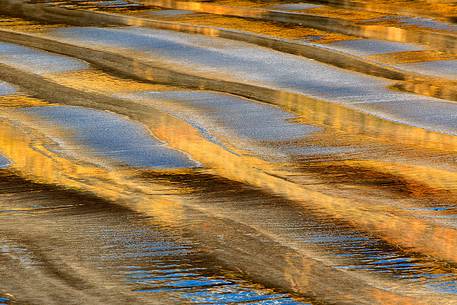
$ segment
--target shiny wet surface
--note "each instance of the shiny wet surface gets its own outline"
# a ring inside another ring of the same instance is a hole
[[[320,131],[322,129],[309,125],[293,123],[295,116],[276,107],[260,103],[253,100],[245,99],[230,95],[212,92],[167,91],[165,92],[144,92],[127,95],[128,99],[142,100],[160,109],[189,122],[210,140],[216,143],[221,143],[223,138],[229,138],[233,144],[237,138],[242,142],[237,145],[241,148],[265,155],[266,151],[275,156],[273,146],[278,143],[305,139],[309,135]],[[294,150],[292,145],[282,152]],[[281,147],[277,147],[277,156],[281,154]]]
[[[361,56],[367,56],[377,54],[382,54],[399,52],[406,51],[419,51],[425,48],[419,45],[401,43],[372,39],[359,39],[357,40],[349,40],[331,43],[330,43],[325,46],[338,50]]]
[[[198,68],[211,77],[241,80],[276,88],[287,88],[329,100],[329,104],[280,98],[276,106],[228,94],[169,87],[153,89],[134,80],[120,80],[84,66],[73,68],[74,61],[56,59],[32,72],[50,76],[54,82],[91,94],[95,93],[118,99],[115,112],[100,110],[111,105],[99,101],[90,104],[98,109],[72,106],[72,95],[60,105],[28,108],[20,107],[21,96],[3,100],[0,119],[0,150],[10,162],[10,169],[0,170],[0,277],[10,279],[0,283],[0,304],[3,291],[15,294],[11,298],[41,304],[334,304],[456,304],[457,284],[455,231],[456,223],[455,108],[451,102],[392,91],[387,86],[392,82],[340,69],[312,61],[233,41],[138,28],[71,28],[58,30],[55,35],[83,43],[99,43],[111,50],[124,49],[143,60],[159,54],[166,62]],[[363,51],[383,52],[396,46],[375,43]],[[106,1],[90,5],[113,7],[126,5],[121,1]],[[278,152],[289,156],[285,159],[268,158]],[[20,62],[10,62],[12,66],[27,70]],[[401,142],[409,132],[411,141]],[[354,110],[376,113],[375,117]],[[434,133],[413,126],[434,129]]]
[[[54,126],[64,130],[71,135],[70,139],[87,147],[87,149],[94,151],[95,155],[103,156],[117,160],[129,166],[138,167],[167,168],[181,168],[194,167],[199,166],[188,157],[180,152],[174,151],[148,133],[145,128],[138,124],[116,115],[108,112],[98,111],[80,107],[55,107],[42,107],[23,109],[25,113],[32,114]],[[62,148],[65,149],[65,143]]]
[[[3,168],[9,166],[10,163],[8,159],[1,155],[0,156],[0,168]]]
[[[1,42],[0,45],[0,62],[7,63],[13,63],[19,67],[26,69],[32,72],[40,74],[47,73],[53,73],[66,72],[85,69],[88,68],[88,64],[79,60],[65,56],[42,51],[36,49],[24,47],[16,44]]]
[[[12,86],[4,82],[0,82],[0,96],[12,94],[17,90]]]
[[[453,294],[457,294],[457,275],[454,269],[438,264],[426,257],[409,253],[391,245],[376,237],[360,231],[349,224],[330,217],[318,209],[304,209],[296,203],[276,198],[250,188],[212,177],[205,177],[206,185],[202,185],[198,182],[204,177],[189,176],[170,176],[171,181],[181,181],[186,187],[191,186],[196,189],[195,196],[203,196],[211,203],[201,203],[201,206],[210,205],[212,209],[218,209],[229,215],[240,222],[259,228],[259,231],[267,231],[276,234],[282,238],[284,243],[303,249],[312,249],[319,252],[322,258],[327,258],[335,262],[335,267],[339,269],[359,271],[369,271],[384,277],[400,280],[406,285],[428,289],[432,291]]]
[[[456,32],[457,30],[457,25],[449,23],[442,22],[428,18],[418,17],[408,18],[402,17],[404,18],[400,18],[400,22],[404,23],[405,24],[417,26],[430,29],[445,30],[443,31]]]
[[[333,102],[338,102],[388,120],[427,129],[454,134],[456,129],[453,115],[455,104],[444,102],[438,99],[389,90],[390,82],[379,78],[371,77],[330,66],[311,60],[229,40],[158,30],[131,28],[67,28],[57,30],[51,34],[73,42],[84,42],[111,48],[140,51],[144,54],[145,58],[158,56],[170,64],[183,65],[206,75],[216,74],[217,78],[231,79],[304,94]],[[419,110],[425,105],[429,105],[431,115],[414,117],[407,111],[398,112],[402,105],[409,104],[408,109]],[[400,107],[394,111],[388,107],[381,108],[376,106],[380,102]]]
[[[9,204],[10,211],[0,211],[0,217],[3,221],[0,227],[0,236],[8,232],[9,236],[3,243],[0,254],[0,259],[19,263],[25,271],[39,269],[46,266],[45,256],[58,263],[62,258],[72,265],[71,254],[64,251],[77,248],[83,256],[78,259],[81,266],[88,264],[97,269],[101,268],[112,277],[129,286],[140,299],[160,297],[166,300],[166,296],[171,293],[182,302],[196,304],[254,303],[259,304],[312,304],[286,294],[260,287],[230,274],[214,264],[212,259],[198,249],[200,245],[189,239],[184,239],[174,232],[173,228],[165,226],[160,220],[135,213],[84,194],[27,182],[18,183],[22,179],[2,172],[0,197],[16,194],[16,200]],[[49,230],[59,237],[59,249],[44,256],[38,254],[52,246],[43,240],[35,243],[32,239]],[[30,242],[22,233],[26,231],[25,227],[38,225],[40,229],[36,231]],[[74,285],[87,285],[78,282],[79,274],[75,273],[66,275],[69,281],[74,281]],[[33,204],[27,201],[28,196],[25,192],[38,193]],[[9,276],[8,268],[0,268],[0,275]],[[84,277],[88,282],[91,278],[88,272]],[[68,272],[63,265],[60,273]],[[54,279],[49,279],[49,285],[54,285]],[[15,224],[24,228],[15,230]],[[8,286],[17,284],[13,283],[4,283]],[[87,249],[84,244],[92,246]],[[53,276],[58,278],[59,274]]]
[[[440,60],[436,61],[422,62],[416,63],[397,65],[401,68],[428,75],[433,75],[450,79],[457,80],[456,70],[457,72],[457,60]]]
[[[286,3],[282,4],[279,4],[271,6],[269,6],[270,9],[279,10],[292,10],[290,11],[297,10],[301,10],[319,7],[321,5],[317,5],[308,3]]]

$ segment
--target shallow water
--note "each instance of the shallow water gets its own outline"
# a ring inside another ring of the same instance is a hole
[[[151,15],[151,16],[170,17],[174,17],[178,16],[196,14],[192,11],[186,10],[174,10],[168,9],[170,10],[165,10],[151,11],[147,13]]]
[[[244,43],[224,39],[166,31],[134,28],[112,28],[108,29],[96,28],[66,28],[54,31],[52,35],[71,41],[89,43],[102,46],[141,51],[146,57],[161,58],[177,65],[183,65],[202,73],[217,73],[218,78],[226,78],[300,93],[334,102],[341,103],[388,120],[435,131],[457,134],[452,113],[457,110],[457,104],[447,103],[439,99],[394,91],[387,88],[393,82],[341,69],[304,58],[278,52]],[[388,108],[380,109],[376,103],[408,104],[410,109],[404,112],[392,111]],[[428,116],[415,117],[410,114],[427,103],[433,104]]]
[[[0,156],[0,168],[4,168],[9,166],[10,164],[9,160],[3,156],[1,154]]]
[[[384,54],[400,52],[409,51],[417,51],[424,50],[424,48],[418,45],[403,43],[380,40],[374,39],[358,39],[356,40],[348,40],[335,42],[327,44],[324,46],[334,49],[346,52],[352,54],[360,56],[366,56],[380,54]]]
[[[347,223],[332,218],[316,209],[316,211],[304,210],[300,205],[273,197],[269,198],[267,194],[239,186],[227,184],[221,184],[213,194],[203,186],[203,192],[211,203],[211,208],[222,210],[228,215],[244,224],[248,224],[262,231],[277,235],[283,243],[299,249],[313,249],[319,253],[321,257],[326,257],[334,261],[338,269],[368,271],[398,280],[404,281],[404,285],[417,285],[431,291],[442,292],[445,285],[447,288],[446,293],[457,294],[457,274],[425,256],[415,255],[394,247],[370,234],[360,231]],[[186,183],[198,185],[198,180],[189,179]],[[214,186],[221,182],[216,179],[210,184]],[[235,195],[232,188],[237,190]]]
[[[263,154],[267,151],[272,155],[280,155],[289,150],[299,151],[300,149],[292,145],[286,145],[285,142],[303,139],[307,136],[322,129],[313,126],[289,122],[295,116],[271,105],[259,103],[255,101],[231,95],[213,92],[181,91],[166,91],[164,92],[143,92],[125,95],[128,99],[137,100],[141,99],[159,109],[188,122],[214,143],[220,144],[222,142],[217,139],[222,137],[230,140],[231,144],[239,142],[237,147]],[[273,149],[272,144],[284,142],[278,147]]]
[[[0,62],[2,63],[15,65],[20,68],[37,74],[56,73],[76,71],[86,69],[90,66],[87,63],[77,59],[66,56],[26,47],[20,45],[3,42],[0,42]]]
[[[107,242],[102,251],[97,251],[103,262],[116,269],[120,265],[123,269],[122,274],[138,294],[176,293],[183,298],[193,298],[195,302],[206,303],[209,299],[220,305],[220,298],[235,299],[267,299],[266,303],[280,300],[287,304],[290,297],[279,293],[252,291],[247,292],[244,283],[207,271],[212,267],[193,254],[201,249],[226,252],[236,249],[232,244],[240,233],[231,227],[217,225],[218,217],[207,215],[194,216],[193,212],[167,204],[161,205],[153,200],[145,200],[138,209],[142,214],[132,216],[131,221],[146,219],[149,223],[138,227],[116,213],[113,207],[101,206],[99,212],[93,214],[77,209],[74,213],[80,221],[75,238],[83,240],[85,236],[95,237],[99,236]],[[307,253],[309,249],[318,248],[318,257],[331,259],[337,269],[363,270],[384,276],[389,280],[404,281],[404,284],[434,292],[438,291],[434,285],[447,286],[455,281],[452,272],[437,272],[441,265],[422,257],[417,257],[401,251],[380,240],[343,223],[305,211],[300,205],[243,184],[208,175],[163,175],[146,172],[143,185],[149,185],[148,192],[153,192],[155,183],[164,183],[163,192],[167,192],[165,185],[169,182],[175,190],[192,190],[189,202],[198,201],[198,208],[216,212],[224,218],[232,220],[237,228],[243,225],[279,238],[282,244]],[[45,175],[60,177],[66,175],[59,169],[65,166],[48,166],[42,159],[28,161],[40,171],[42,167],[55,168],[54,172],[47,171]],[[103,194],[104,184],[94,186],[91,171],[77,168],[70,173],[85,172],[82,186],[94,188]],[[144,194],[132,192],[121,182],[119,192],[133,198],[133,207]],[[195,246],[179,239],[182,230],[185,236],[195,236]],[[69,234],[67,226],[74,227],[74,223],[66,219],[65,226],[59,229]],[[109,218],[121,228],[116,229],[109,226]],[[205,226],[211,226],[216,219],[216,226],[205,232]],[[266,240],[256,239],[250,244],[255,248],[257,243]],[[185,268],[176,259],[183,255]],[[116,191],[116,184],[109,182],[110,188]],[[305,278],[313,276],[304,272],[300,276]],[[44,212],[42,203],[36,213]],[[14,207],[9,207],[10,212],[3,214],[9,217]],[[52,223],[60,224],[52,217]],[[238,172],[249,169],[237,168]],[[37,198],[48,198],[42,194]],[[59,200],[59,206],[66,205]],[[294,261],[293,256],[285,258]],[[23,216],[28,213],[15,213]],[[24,200],[28,205],[30,200]],[[165,227],[164,231],[158,227]],[[236,265],[237,260],[231,262]],[[210,288],[210,292],[203,290]]]
[[[323,5],[318,5],[306,3],[285,3],[283,4],[279,4],[268,7],[271,9],[278,10],[291,10],[289,11],[310,9],[320,7]]]
[[[260,304],[267,304],[271,302],[278,305],[295,304],[311,304],[292,299],[290,295],[257,288],[242,280],[218,275],[206,267],[205,257],[198,257],[198,247],[188,243],[176,243],[161,232],[159,228],[152,225],[148,225],[149,236],[154,236],[148,238],[143,229],[136,231],[131,229],[122,231],[125,233],[114,235],[109,244],[122,251],[117,252],[115,257],[108,257],[104,259],[126,260],[129,265],[121,265],[120,269],[125,275],[128,282],[137,286],[136,291],[140,293],[154,294],[160,292],[173,292],[178,294],[182,300],[197,304],[218,304],[256,302]],[[138,240],[139,235],[143,240]]]
[[[185,168],[198,166],[197,164],[184,154],[169,148],[166,145],[155,138],[141,125],[118,115],[109,112],[99,111],[81,107],[60,106],[46,107],[26,108],[21,111],[36,116],[40,119],[59,128],[68,132],[68,139],[75,141],[93,151],[95,155],[107,157],[133,167],[174,168]]]
[[[309,60],[237,42],[165,31],[110,28],[59,29],[56,35],[81,42],[139,50],[151,58],[172,60],[174,64],[246,82],[304,93],[332,101],[331,106],[311,102],[281,100],[282,108],[235,96],[203,91],[126,91],[115,96],[139,102],[153,135],[141,123],[117,114],[87,108],[66,106],[21,108],[10,119],[26,117],[38,131],[45,132],[62,146],[57,150],[46,145],[38,133],[14,124],[10,133],[0,120],[0,148],[13,162],[13,169],[29,180],[1,176],[9,169],[0,170],[0,234],[10,236],[11,240],[3,240],[0,252],[0,276],[11,279],[4,291],[19,291],[39,299],[44,295],[65,295],[67,300],[79,300],[79,296],[89,297],[87,304],[126,304],[153,300],[201,304],[312,304],[282,291],[267,289],[256,282],[289,289],[331,304],[358,304],[359,297],[366,304],[412,304],[421,299],[428,305],[428,296],[455,304],[457,290],[457,273],[454,266],[438,259],[432,249],[423,246],[423,240],[439,242],[442,249],[455,249],[455,238],[442,239],[441,228],[431,223],[455,225],[452,203],[438,203],[444,195],[419,183],[437,183],[445,192],[445,199],[452,201],[455,153],[440,138],[418,132],[425,147],[402,147],[383,137],[364,137],[350,127],[354,123],[380,130],[390,128],[392,139],[398,129],[365,115],[354,116],[335,106],[339,104],[376,114],[389,120],[454,134],[457,129],[454,103],[392,91],[384,88],[392,82],[339,69]],[[242,154],[225,154],[221,142],[243,149],[260,148],[270,156],[279,151],[288,155],[302,155],[295,162],[275,163]],[[342,162],[374,162],[378,175],[374,180],[362,166],[349,170]],[[116,163],[107,171],[92,165],[92,156]],[[338,168],[333,180],[324,180],[327,162]],[[399,233],[398,221],[411,221],[411,226]],[[308,157],[322,158],[314,171]],[[152,115],[153,107],[173,116]],[[294,122],[292,111],[301,115],[302,124]],[[107,5],[125,5],[120,1],[107,1]],[[314,127],[315,121],[330,128]],[[192,157],[206,165],[202,169]],[[379,45],[381,51],[394,47]],[[32,180],[43,184],[29,185]],[[381,168],[376,162],[388,164]]]
[[[59,6],[67,6],[79,8],[94,8],[102,10],[109,9],[137,9],[142,7],[142,5],[134,1],[124,0],[90,0],[86,1],[72,0],[50,0],[46,2],[51,4],[55,4]]]
[[[453,32],[457,32],[457,25],[438,21],[430,18],[416,17],[402,17],[397,19],[399,20],[399,21],[405,24],[417,26],[432,29],[443,30]]]
[[[7,83],[3,82],[0,81],[0,96],[8,95],[12,94],[16,92],[16,89],[14,87]]]
[[[293,305],[312,304],[288,294],[266,288],[235,276],[217,264],[201,250],[201,244],[189,238],[182,238],[180,228],[185,228],[187,224],[183,223],[176,227],[169,227],[159,218],[143,215],[104,201],[87,194],[26,182],[16,184],[17,177],[3,175],[0,181],[3,187],[0,196],[16,194],[15,199],[7,205],[17,208],[28,208],[30,204],[24,191],[40,193],[34,199],[42,207],[30,209],[26,213],[6,214],[0,213],[0,234],[17,226],[22,226],[13,233],[9,233],[9,240],[2,240],[0,251],[7,258],[5,262],[0,255],[0,262],[5,263],[19,262],[21,267],[17,272],[33,272],[29,279],[33,281],[42,273],[49,276],[47,280],[51,288],[61,275],[72,285],[81,285],[79,277],[89,282],[97,279],[87,272],[82,274],[78,273],[81,268],[91,266],[95,274],[97,269],[102,270],[112,278],[121,279],[116,284],[119,291],[125,288],[132,290],[132,298],[137,297],[144,300],[160,298],[164,300],[164,304],[169,304],[167,297],[173,297],[177,303],[186,302],[193,304],[220,304],[243,303]],[[49,252],[51,263],[38,254],[50,247],[52,242],[38,236],[52,232],[53,236],[59,236],[59,248]],[[31,242],[20,236],[30,226],[37,228],[29,236],[38,239]],[[67,269],[63,261],[73,262],[77,260],[79,269]],[[33,289],[38,285],[26,283],[31,285],[23,292],[41,294]],[[7,268],[0,267],[0,274],[12,278]],[[59,269],[59,273],[53,274],[54,262]],[[78,249],[78,253],[74,253],[69,249]],[[50,288],[42,287],[44,293]],[[103,289],[98,292],[103,296]],[[58,208],[63,204],[66,208]],[[102,273],[97,276],[106,276]]]
[[[10,301],[10,299],[6,297],[2,297],[0,294],[0,305],[8,305]]]
[[[457,78],[457,60],[439,60],[435,61],[430,61],[426,62],[412,63],[397,65],[399,68],[419,73],[427,75],[431,75],[456,80]]]

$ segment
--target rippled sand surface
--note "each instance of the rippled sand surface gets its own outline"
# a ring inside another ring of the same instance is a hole
[[[228,304],[457,305],[457,110],[455,92],[454,51],[441,48],[446,43],[453,45],[455,30],[447,4],[433,5],[424,0],[415,0],[394,15],[390,8],[399,2],[362,4],[355,0],[342,5],[328,2],[239,1],[186,2],[166,1],[7,1],[0,5],[0,106],[0,304]],[[329,25],[343,20],[345,28],[372,25],[373,32],[342,31]],[[439,8],[440,18],[421,12],[419,4]],[[325,50],[327,58],[311,55],[308,50]],[[378,71],[401,72],[402,78]],[[231,31],[229,36],[220,37],[220,31]],[[304,18],[305,26],[292,18]]]

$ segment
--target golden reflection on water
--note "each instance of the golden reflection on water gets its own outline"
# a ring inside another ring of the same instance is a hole
[[[0,107],[14,107],[12,108],[21,107],[26,107],[43,106],[47,106],[51,104],[51,103],[42,100],[27,96],[21,95],[9,95],[5,96],[0,96]]]
[[[302,185],[282,177],[287,177],[287,171],[277,169],[275,165],[252,156],[236,155],[202,137],[197,130],[193,129],[185,123],[167,115],[155,115],[151,117],[144,116],[142,120],[158,138],[166,142],[171,147],[187,153],[195,160],[201,163],[216,175],[257,187],[301,203],[306,207],[318,208],[333,217],[340,218],[345,220],[364,230],[373,231],[392,243],[414,248],[417,251],[457,262],[457,243],[457,234],[454,229],[445,227],[426,220],[416,218],[410,213],[392,206],[383,204],[371,205],[368,197],[366,202],[357,201],[321,192],[318,185],[314,185],[312,189],[306,186],[307,182],[301,181]],[[50,157],[44,159],[38,151],[45,149],[41,146],[31,149],[26,142],[16,141],[11,141],[14,137],[11,129],[3,128],[3,141],[8,138],[12,143],[3,142],[6,157],[14,162],[14,167],[24,171],[26,175],[44,179],[45,183],[67,184],[71,187],[79,188],[85,185],[75,182],[82,176],[99,181],[106,186],[102,188],[103,195],[111,199],[116,199],[125,187],[129,186],[133,189],[144,190],[144,186],[140,187],[122,173],[92,166],[80,168],[70,161],[52,153]],[[443,235],[448,237],[446,244],[442,242]],[[113,180],[117,183],[111,183],[106,180]],[[47,133],[53,132],[47,128]]]
[[[457,148],[457,138],[453,136],[395,122],[383,119],[379,117],[361,112],[338,104],[318,101],[310,99],[305,102],[299,96],[285,92],[282,92],[275,98],[276,104],[291,112],[300,116],[299,122],[321,126],[329,126],[333,129],[347,133],[365,136],[376,139],[376,141],[404,145],[408,145],[430,149],[456,152]]]
[[[206,14],[202,14],[160,17],[162,16],[148,14],[150,11],[148,13],[142,12],[133,15],[139,17],[157,19],[167,21],[175,21],[194,25],[220,27],[225,29],[229,29],[253,32],[254,33],[286,39],[310,39],[314,42],[323,43],[329,43],[337,41],[355,39],[355,37],[338,33],[328,32],[321,30],[302,26],[284,25],[266,21],[252,20],[234,17]]]
[[[367,57],[370,59],[390,64],[399,64],[414,63],[431,61],[446,60],[457,59],[457,54],[447,53],[441,51],[433,50],[424,50],[420,51],[407,51],[390,53],[371,55]]]
[[[111,164],[104,166],[97,165],[97,159],[80,146],[80,155],[75,158],[58,153],[51,148],[58,145],[46,136],[67,137],[62,131],[17,112],[6,112],[6,116],[0,121],[0,151],[13,162],[11,169],[28,178],[41,183],[54,184],[90,192],[107,199],[120,202],[139,212],[155,217],[166,226],[181,228],[185,226],[217,251],[216,255],[266,282],[301,293],[317,295],[325,300],[353,304],[358,301],[368,304],[431,304],[437,302],[436,296],[416,297],[424,291],[409,291],[410,297],[398,292],[401,288],[390,291],[373,287],[385,284],[394,286],[399,283],[382,282],[370,277],[354,280],[350,272],[337,271],[312,257],[306,256],[306,250],[283,247],[274,232],[258,232],[214,208],[199,206],[197,199],[188,197],[193,188],[174,188],[168,185],[138,178],[138,171]],[[377,202],[368,196],[365,200],[330,192],[319,176],[302,178],[299,182],[290,176],[291,172],[281,164],[274,164],[246,153],[242,148],[231,147],[237,155],[203,137],[198,130],[175,118],[149,109],[151,113],[131,115],[148,127],[152,133],[171,147],[184,152],[204,165],[204,171],[216,176],[243,183],[301,204],[304,209],[316,209],[330,217],[346,221],[355,227],[381,237],[390,244],[452,262],[457,263],[457,230],[442,223],[421,218],[416,213],[403,209],[402,202],[392,205]],[[299,98],[294,94],[282,93],[277,95],[275,104],[300,116],[300,122],[320,126],[358,138],[396,147],[406,145],[419,149],[456,153],[456,137],[388,121],[333,104]],[[457,186],[457,175],[454,168],[438,167],[421,163],[393,161],[362,155],[358,159],[320,163],[320,168],[345,167],[377,171],[434,189],[447,192],[454,199]],[[168,90],[167,86],[146,84],[115,78],[94,70],[49,76],[71,87],[95,92],[108,90],[115,92],[146,90]],[[0,98],[0,106],[11,107],[48,105],[38,100],[16,96]],[[263,261],[236,262],[240,256],[256,252]],[[456,304],[455,300],[443,298],[443,304]],[[169,171],[168,174],[179,174],[184,171]],[[306,169],[307,163],[297,164]],[[150,78],[154,79],[154,73],[150,70]]]
[[[313,27],[323,30],[342,33],[346,35],[351,35],[368,38],[382,39],[399,42],[409,42],[425,44],[429,45],[444,52],[453,53],[457,52],[457,45],[446,37],[435,36],[432,38],[420,28],[416,26],[398,26],[398,24],[383,24],[383,21],[370,24],[361,24],[359,21],[363,19],[368,15],[375,16],[382,16],[382,13],[370,12],[364,12],[360,13],[359,10],[350,10],[325,7],[310,9],[304,12],[302,20],[297,17],[298,13],[282,13],[278,17],[276,12],[260,7],[253,7],[242,5],[232,2],[227,5],[222,5],[219,3],[177,1],[155,0],[142,0],[141,3],[147,5],[155,5],[166,8],[186,10],[207,13],[259,19],[273,20],[290,23],[309,24]],[[321,21],[317,23],[316,19],[311,20],[306,16],[326,18],[330,18],[327,22]],[[455,11],[452,5],[448,5],[447,10]],[[343,12],[343,17],[336,12],[334,12],[339,10]],[[317,13],[322,16],[316,16]]]
[[[73,72],[61,73],[47,76],[54,79],[55,79],[62,84],[76,89],[90,91],[107,91],[111,94],[123,92],[150,91],[164,91],[170,88],[174,88],[164,85],[155,84],[149,83],[145,83],[124,78],[117,77],[95,69],[88,69],[86,70]]]
[[[149,108],[147,112],[142,111],[133,117],[149,127],[152,133],[175,149],[185,152],[216,175],[253,186],[298,202],[309,208],[317,208],[333,217],[343,219],[364,230],[375,232],[390,242],[427,254],[431,254],[441,258],[457,262],[457,238],[455,230],[423,219],[418,219],[411,213],[399,208],[384,204],[373,205],[369,198],[356,200],[325,192],[311,179],[297,182],[288,178],[289,172],[272,163],[244,154],[242,149],[238,147],[238,154],[233,154],[222,147],[207,140],[198,131],[182,121]],[[456,146],[455,137],[388,121],[334,104],[307,99],[295,94],[281,93],[273,97],[277,104],[286,110],[300,115],[307,124],[330,127],[335,130],[350,134],[366,136],[374,138],[379,142],[394,143],[398,145],[409,145],[428,149],[455,152]],[[92,166],[81,169],[71,162],[56,155],[42,160],[40,166],[33,164],[39,150],[45,149],[37,148],[31,153],[34,157],[28,158],[23,146],[21,156],[15,153],[11,146],[5,153],[26,175],[42,179],[47,183],[65,184],[77,188],[85,185],[77,182],[81,175],[99,180],[107,186],[103,190],[105,198],[116,199],[127,186],[144,191],[149,188],[148,194],[153,186],[141,187],[118,172]],[[83,80],[88,79],[87,74],[73,74],[65,81],[74,88],[91,86],[85,80],[79,84],[78,79]],[[454,180],[451,174],[449,178],[427,179],[427,183],[446,186]],[[115,80],[113,90],[123,87],[126,82]],[[45,134],[57,133],[51,125],[45,129]],[[415,174],[414,179],[425,179],[429,173],[420,176]],[[99,80],[92,78],[95,84],[103,83],[104,77]],[[443,235],[449,237],[449,241],[442,242]],[[126,114],[136,113],[134,109],[129,109]],[[31,121],[22,116],[18,121]],[[113,179],[117,183],[110,183],[106,180]],[[51,76],[57,79],[64,74]],[[91,91],[102,86],[94,85]],[[138,85],[134,84],[132,88],[136,89]],[[382,171],[385,166],[378,166]],[[53,158],[60,161],[54,163]],[[101,75],[88,73],[92,76]],[[444,172],[439,172],[441,178]],[[307,186],[315,184],[312,188]],[[392,168],[387,171],[393,172]],[[63,174],[68,173],[69,177]]]
[[[413,218],[405,213],[385,206],[374,206],[320,193],[284,179],[274,172],[274,165],[253,157],[238,156],[203,138],[199,133],[182,122],[171,117],[154,115],[148,119],[146,114],[142,119],[156,136],[165,141],[172,147],[188,153],[196,160],[204,164],[210,173],[264,189],[301,203],[306,207],[318,208],[333,217],[344,219],[365,230],[376,232],[391,243],[413,247],[417,251],[455,261],[456,245],[452,242],[457,240],[454,230],[434,226],[426,221]],[[84,190],[114,201],[127,202],[129,206],[139,211],[158,218],[166,224],[180,226],[184,223],[192,223],[188,213],[189,203],[184,199],[187,191],[179,191],[163,185],[135,179],[135,171],[124,169],[105,168],[93,165],[89,162],[81,162],[66,158],[48,149],[53,143],[35,131],[36,125],[27,117],[12,112],[9,118],[29,124],[27,128],[12,125],[5,120],[1,121],[0,136],[0,144],[3,154],[13,162],[12,169],[19,172],[24,176],[42,183],[57,184],[72,188]],[[281,266],[282,285],[286,287],[292,285],[297,291],[306,293],[315,292],[322,294],[329,293],[316,282],[317,275],[323,272],[322,265],[309,258],[296,259],[297,255],[286,249],[280,261],[289,262]],[[400,304],[418,304],[417,300],[381,290],[370,288],[363,288],[361,284],[359,292],[366,300],[381,296],[376,304],[391,304],[385,300],[391,299]],[[204,227],[214,228],[224,226],[227,234],[234,231],[232,220],[228,219],[226,221],[196,222],[193,231],[205,232]],[[350,294],[343,285],[339,293],[330,297],[354,301],[354,296]],[[343,274],[337,273],[320,280],[334,283],[340,280]],[[218,214],[217,210],[205,209],[199,211],[211,215],[215,219],[227,217]],[[215,246],[222,246],[215,236],[209,236],[210,242]],[[42,127],[40,122],[40,130],[49,135],[57,131]],[[256,247],[251,239],[245,246]],[[232,236],[228,239],[236,242],[237,236]]]

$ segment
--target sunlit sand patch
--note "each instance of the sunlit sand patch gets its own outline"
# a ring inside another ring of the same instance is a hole
[[[25,32],[37,32],[37,33],[46,31],[53,28],[65,27],[66,25],[62,24],[38,22],[24,19],[20,18],[16,18],[5,16],[0,15],[0,29],[5,29],[18,31]]]
[[[369,1],[353,0],[351,1],[355,3],[368,10],[379,11],[384,11],[392,13],[397,13],[408,12],[413,15],[431,15],[442,18],[445,18],[457,15],[457,9],[454,4],[449,1],[446,2],[442,1],[433,1],[421,0],[417,1],[399,0],[373,0]]]
[[[379,103],[365,104],[360,104],[358,105],[360,109],[369,109],[374,112],[389,114],[396,120],[410,126],[420,127],[455,136],[457,133],[457,124],[455,108],[455,103],[445,101],[437,100],[431,103],[425,99],[423,100],[417,99],[413,104],[406,100],[399,100],[394,102],[390,101],[380,101]]]
[[[373,12],[354,10],[345,9],[326,6],[321,6],[319,7],[301,10],[299,11],[304,13],[319,16],[334,18],[347,20],[352,21],[357,21],[378,18],[385,16],[385,14]]]
[[[242,76],[242,79],[246,79],[248,70],[250,80],[270,80],[277,85],[281,84],[299,89],[305,89],[307,84],[318,90],[321,86],[327,93],[330,89],[325,85],[334,78],[339,76],[347,78],[345,85],[351,79],[366,77],[361,75],[336,68],[297,56],[290,55],[245,43],[224,39],[219,39],[198,35],[190,35],[168,31],[133,28],[69,28],[51,32],[51,35],[55,35],[71,41],[83,41],[106,47],[114,47],[137,51],[171,60],[179,60],[182,64],[191,65],[196,71],[201,70],[206,73],[221,73],[236,76]],[[263,68],[252,71],[252,65],[259,63]],[[325,70],[327,73],[311,73],[314,69]],[[324,83],[320,85],[314,82],[313,78],[318,78]],[[355,81],[354,87],[360,81]],[[338,91],[336,87],[333,91]],[[236,67],[237,71],[233,71]]]
[[[271,105],[264,104],[235,96],[208,92],[200,92],[172,91],[160,93],[145,93],[144,97],[149,97],[153,101],[156,99],[178,104],[199,110],[201,117],[206,116],[211,117],[214,122],[216,122],[238,134],[242,137],[258,141],[282,141],[299,139],[310,133],[318,131],[320,129],[300,124],[288,123],[294,116]]]
[[[390,64],[405,64],[432,61],[457,59],[457,55],[438,51],[434,50],[424,50],[422,51],[407,51],[390,53],[378,54],[368,56],[370,59]]]
[[[160,91],[171,90],[174,88],[170,86],[135,81],[131,79],[118,77],[104,72],[100,70],[92,69],[87,69],[85,70],[72,72],[49,74],[47,76],[67,86],[77,89],[89,91],[99,91],[113,93],[119,92],[142,91],[152,91],[156,90]]]
[[[19,107],[40,106],[46,106],[51,104],[49,102],[31,97],[29,96],[13,94],[14,95],[4,96],[0,96],[0,107],[12,107],[14,108]]]

